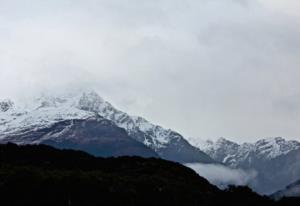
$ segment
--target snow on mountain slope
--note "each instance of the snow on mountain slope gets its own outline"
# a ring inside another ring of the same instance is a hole
[[[63,120],[80,119],[86,119],[95,116],[94,113],[81,110],[76,107],[76,98],[58,98],[42,97],[37,99],[36,99],[31,102],[20,105],[16,105],[12,103],[10,108],[5,111],[0,112],[0,139],[6,136],[20,133],[25,132],[32,129],[36,130],[42,128],[47,127],[55,123]],[[6,104],[2,101],[0,104]]]
[[[199,148],[203,151],[208,154],[212,157],[217,160],[233,167],[237,166],[238,163],[244,161],[251,153],[256,155],[257,158],[268,160],[273,159],[280,156],[288,153],[292,151],[300,148],[300,143],[296,141],[292,140],[288,141],[280,137],[270,138],[262,139],[254,143],[248,143],[238,144],[234,142],[228,140],[224,138],[220,138],[216,141],[208,140],[200,140],[193,138],[189,138],[190,143],[195,146]]]
[[[297,149],[300,148],[300,143],[296,141],[290,140],[291,141],[286,141],[286,140],[280,137],[275,137],[277,138],[272,138],[264,139],[260,140],[255,143],[255,152],[256,152],[258,156],[263,157],[261,158],[271,159],[275,158],[281,155],[283,155],[289,153],[289,152]]]
[[[98,157],[125,156],[159,157],[153,150],[130,137],[125,130],[117,126],[111,121],[101,117],[95,117],[95,118],[64,120],[53,124],[45,128],[25,131],[22,133],[18,133],[11,136],[6,136],[5,138],[0,140],[0,143],[12,142],[18,144],[44,144],[53,146],[62,149],[67,149],[82,150]]]
[[[216,160],[232,168],[251,170],[255,170],[257,173],[255,180],[251,182],[251,187],[257,192],[265,194],[269,194],[274,192],[295,181],[300,179],[300,143],[296,141],[290,140],[288,141],[280,137],[270,138],[262,139],[254,143],[246,143],[240,144],[221,138],[216,141],[206,141],[194,139],[189,139],[191,143],[195,145]]]
[[[165,145],[169,143],[172,139],[177,139],[181,137],[179,135],[175,135],[171,136],[172,130],[166,130],[159,126],[152,124],[146,120],[140,117],[135,116],[131,116],[121,111],[114,108],[110,103],[106,102],[100,97],[99,97],[97,93],[92,92],[90,93],[84,93],[79,100],[77,107],[82,110],[93,112],[95,112],[104,117],[116,123],[120,127],[126,130],[131,134],[138,130],[145,133],[150,136],[140,139],[144,144],[149,146],[155,150],[158,148],[165,147]]]
[[[95,92],[84,92],[77,94],[69,94],[57,96],[45,96],[16,105],[11,101],[7,100],[0,103],[1,108],[0,117],[0,139],[9,136],[25,133],[30,130],[37,130],[42,128],[49,127],[55,123],[66,120],[78,119],[79,120],[100,116],[115,123],[119,127],[124,128],[131,137],[147,146],[159,154],[163,158],[170,160],[182,162],[216,162],[197,148],[192,146],[178,133],[169,129],[165,129],[157,125],[155,125],[140,117],[132,116],[115,108],[109,103],[105,101]]]

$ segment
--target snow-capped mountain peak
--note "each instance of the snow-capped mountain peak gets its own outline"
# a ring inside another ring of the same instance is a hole
[[[13,135],[19,133],[32,129],[36,129],[48,127],[53,124],[60,121],[64,120],[77,119],[84,119],[95,116],[90,112],[81,110],[76,107],[77,99],[79,99],[75,96],[69,97],[62,96],[64,97],[48,96],[42,95],[41,97],[24,101],[24,103],[20,104],[16,104],[10,109],[5,112],[0,113],[0,139],[4,137],[9,135]]]
[[[191,143],[199,148],[215,160],[235,169],[254,170],[257,174],[257,176],[250,186],[258,192],[266,194],[272,193],[282,188],[286,185],[299,179],[300,179],[300,166],[299,162],[300,158],[300,142],[293,140],[289,140],[279,137],[269,138],[261,139],[253,143],[244,143],[240,144],[221,138],[214,141],[209,140],[209,141],[200,140],[195,138],[190,138]]]
[[[123,128],[129,132],[132,136],[135,133],[142,132],[148,134],[145,136],[141,135],[139,141],[143,142],[146,145],[151,147],[152,149],[157,150],[157,148],[165,147],[171,140],[178,138],[178,135],[171,135],[172,131],[153,124],[141,117],[137,116],[132,116],[115,108],[109,103],[103,100],[98,94],[94,92],[88,93],[83,93],[79,100],[78,105],[78,109],[94,112],[116,123],[119,127]]]
[[[79,99],[77,107],[80,109],[88,111],[97,111],[101,109],[101,107],[107,107],[107,103],[103,100],[103,98],[99,96],[96,92],[92,91],[90,92],[83,92]]]
[[[230,162],[233,166],[236,162],[235,156],[239,149],[239,145],[222,137],[221,137],[214,141],[212,140],[199,140],[194,138],[190,138],[189,140],[192,144],[192,145],[196,146],[206,153],[214,159],[220,162],[227,164]]]
[[[92,91],[87,92],[69,93],[61,95],[43,95],[37,98],[25,101],[21,104],[17,104],[12,107],[4,103],[2,107],[4,112],[0,112],[0,140],[15,136],[21,136],[27,132],[36,131],[43,129],[51,128],[54,124],[70,120],[86,120],[92,118],[102,118],[111,122],[116,126],[125,129],[128,135],[135,140],[142,143],[156,152],[163,158],[181,162],[215,162],[211,158],[197,148],[190,145],[180,134],[176,132],[151,123],[144,118],[130,115],[117,109],[103,99],[97,93]],[[37,138],[34,143],[39,143]],[[18,142],[22,142],[20,139]]]
[[[192,138],[189,139],[190,143],[208,154],[215,159],[224,163],[234,166],[240,161],[243,161],[248,158],[249,154],[251,153],[255,154],[257,158],[264,159],[273,159],[281,155],[283,155],[300,148],[300,142],[293,140],[286,140],[281,137],[277,137],[273,138],[267,138],[259,140],[254,143],[247,143],[239,144],[231,141],[224,138],[220,138],[215,141],[209,140],[204,140]]]
[[[96,115],[99,115],[116,123],[118,126],[123,128],[130,133],[143,132],[149,134],[146,136],[140,136],[140,141],[154,149],[162,147],[174,138],[178,138],[179,135],[171,135],[172,131],[153,124],[152,124],[143,118],[135,116],[131,116],[124,112],[120,111],[112,106],[111,104],[103,100],[103,98],[94,91],[89,91],[77,94],[66,94],[58,96],[43,95],[37,98],[27,101],[24,104],[13,107],[13,101],[2,101],[0,104],[1,111],[6,112],[1,114],[0,115],[0,137],[6,135],[11,135],[14,133],[31,128],[37,128],[46,127],[54,123],[62,120],[77,119],[83,119],[92,117]]]
[[[293,140],[288,141],[284,139],[281,137],[276,137],[274,138],[268,138],[257,141],[254,145],[255,145],[255,151],[259,156],[270,159],[275,158],[283,154],[286,154],[291,151],[296,149],[300,148],[300,143],[296,141],[291,141]]]

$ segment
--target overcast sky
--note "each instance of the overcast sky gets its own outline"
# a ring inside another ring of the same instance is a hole
[[[0,98],[13,97],[36,94],[43,91],[66,90],[73,88],[94,89],[117,107],[133,114],[142,116],[156,123],[180,132],[186,136],[215,139],[222,136],[237,141],[252,141],[263,137],[280,136],[300,140],[300,0],[115,0],[0,0]]]

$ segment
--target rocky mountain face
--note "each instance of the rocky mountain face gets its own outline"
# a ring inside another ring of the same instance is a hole
[[[47,127],[35,130],[31,130],[10,136],[6,136],[4,139],[0,140],[1,143],[12,142],[19,144],[44,144],[51,145],[57,148],[81,150],[97,156],[105,157],[129,156],[154,157],[159,157],[155,152],[141,143],[136,141],[129,136],[124,129],[118,127],[110,121],[100,117],[96,118],[90,118],[82,120],[66,120],[55,123]]]
[[[258,175],[251,184],[252,188],[261,193],[271,194],[272,193],[299,179],[300,179],[300,143],[296,141],[288,141],[280,137],[274,138],[263,139],[253,143],[248,143],[240,144],[221,138],[214,142],[210,140],[206,141],[191,139],[192,144],[196,146],[216,160],[232,168],[239,168],[249,170],[255,170]]]
[[[71,94],[56,96],[43,96],[31,101],[20,104],[15,104],[9,100],[1,102],[0,121],[0,140],[3,142],[11,141],[20,144],[34,144],[45,143],[53,145],[57,147],[78,148],[82,149],[79,145],[83,145],[85,141],[94,142],[90,139],[96,138],[98,143],[98,149],[105,149],[99,144],[104,144],[104,139],[115,138],[113,145],[120,145],[112,148],[113,151],[102,153],[95,153],[95,148],[92,149],[96,155],[102,155],[106,156],[112,154],[131,155],[132,151],[141,149],[140,145],[151,150],[153,154],[157,154],[162,158],[183,163],[196,162],[210,163],[215,161],[199,149],[191,145],[178,133],[169,129],[165,129],[157,125],[155,125],[140,117],[132,116],[115,108],[109,103],[105,101],[95,92],[85,92],[77,94]],[[108,136],[104,136],[100,133],[108,128],[103,126],[99,121],[105,122],[113,125]],[[117,138],[119,134],[120,128],[127,134],[127,142]],[[96,128],[93,133],[89,127],[93,124],[90,119],[98,122],[99,132]],[[134,140],[138,149],[131,148]],[[90,149],[94,144],[89,145],[84,145]],[[150,154],[148,150],[143,156],[147,156]],[[63,128],[70,128],[67,133]],[[121,146],[128,149],[122,149],[120,153]],[[85,151],[89,150],[86,147]],[[130,137],[132,141],[128,140]]]
[[[160,126],[152,124],[143,118],[135,116],[131,116],[126,113],[121,111],[114,108],[110,103],[106,102],[95,93],[90,93],[88,94],[84,93],[79,101],[79,108],[86,111],[93,112],[102,116],[105,118],[110,120],[120,127],[125,129],[131,137],[149,147],[159,154],[162,158],[175,161],[182,162],[200,162],[207,163],[214,162],[210,157],[197,148],[190,145],[189,142],[184,139],[183,136],[176,132],[169,129],[165,129]]]
[[[13,102],[9,100],[3,100],[5,101],[1,101],[0,104],[0,112],[5,112],[11,108],[13,107]]]

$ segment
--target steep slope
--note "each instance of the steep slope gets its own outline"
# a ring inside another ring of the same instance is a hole
[[[285,197],[300,197],[300,180],[298,180],[298,181],[294,183],[289,185],[284,189],[277,192],[271,195],[272,198],[277,199],[277,200],[282,198]]]
[[[114,108],[111,104],[105,101],[95,92],[82,92],[84,93],[61,95],[57,97],[53,96],[43,96],[27,103],[22,105],[14,105],[11,101],[7,101],[3,102],[3,110],[0,114],[0,139],[16,136],[21,137],[17,142],[22,143],[21,134],[50,127],[56,123],[67,120],[83,120],[100,116],[114,123],[119,127],[125,129],[128,135],[132,138],[150,148],[163,158],[169,160],[186,163],[191,162],[200,162],[207,163],[216,162],[199,149],[190,145],[181,135],[171,130],[165,129],[159,126],[155,125],[140,117],[131,116]],[[8,102],[12,104],[7,104]]]
[[[245,143],[240,145],[231,141],[221,138],[215,142],[211,141],[204,141],[202,140],[198,141],[194,139],[191,140],[192,144],[197,145],[202,150],[216,160],[219,161],[232,168],[253,169],[258,172],[257,178],[251,183],[252,188],[261,193],[265,193],[270,194],[299,179],[300,179],[300,143],[296,141],[287,141],[282,138],[278,137],[274,138],[263,139],[251,144],[252,143]]]
[[[240,160],[240,156],[244,156],[244,154],[240,154],[243,152],[240,150],[240,146],[236,143],[227,140],[223,138],[219,138],[216,142],[214,142],[210,140],[202,141],[204,140],[196,140],[189,138],[191,139],[189,139],[191,143],[199,148],[214,159],[227,165],[233,166],[235,165],[237,160]]]
[[[199,162],[208,163],[215,162],[210,157],[201,151],[197,148],[192,146],[178,133],[169,129],[165,129],[160,126],[152,124],[143,118],[129,115],[121,111],[114,108],[110,103],[106,102],[97,94],[93,92],[88,93],[84,93],[81,97],[79,101],[79,108],[86,111],[94,112],[114,122],[120,127],[124,128],[128,133],[132,137],[138,141],[141,142],[149,147],[159,154],[163,158],[169,160],[181,162]]]
[[[0,112],[0,139],[1,139],[7,136],[11,136],[48,127],[55,123],[66,120],[81,119],[87,119],[92,117],[96,117],[94,113],[81,110],[76,107],[76,103],[77,99],[75,96],[57,97],[50,97],[42,96],[42,97],[17,104],[11,103],[10,107],[4,111]],[[7,100],[0,103],[6,105]]]
[[[57,148],[71,149],[82,150],[91,154],[102,157],[119,156],[125,156],[123,155],[131,156],[154,157],[158,157],[158,155],[151,149],[129,137],[125,130],[116,126],[115,124],[110,121],[100,117],[96,118],[90,118],[82,120],[66,120],[55,123],[47,128],[39,129],[31,131],[31,130],[11,136],[7,136],[1,140],[0,143],[13,142],[19,144],[44,144],[51,145]]]

